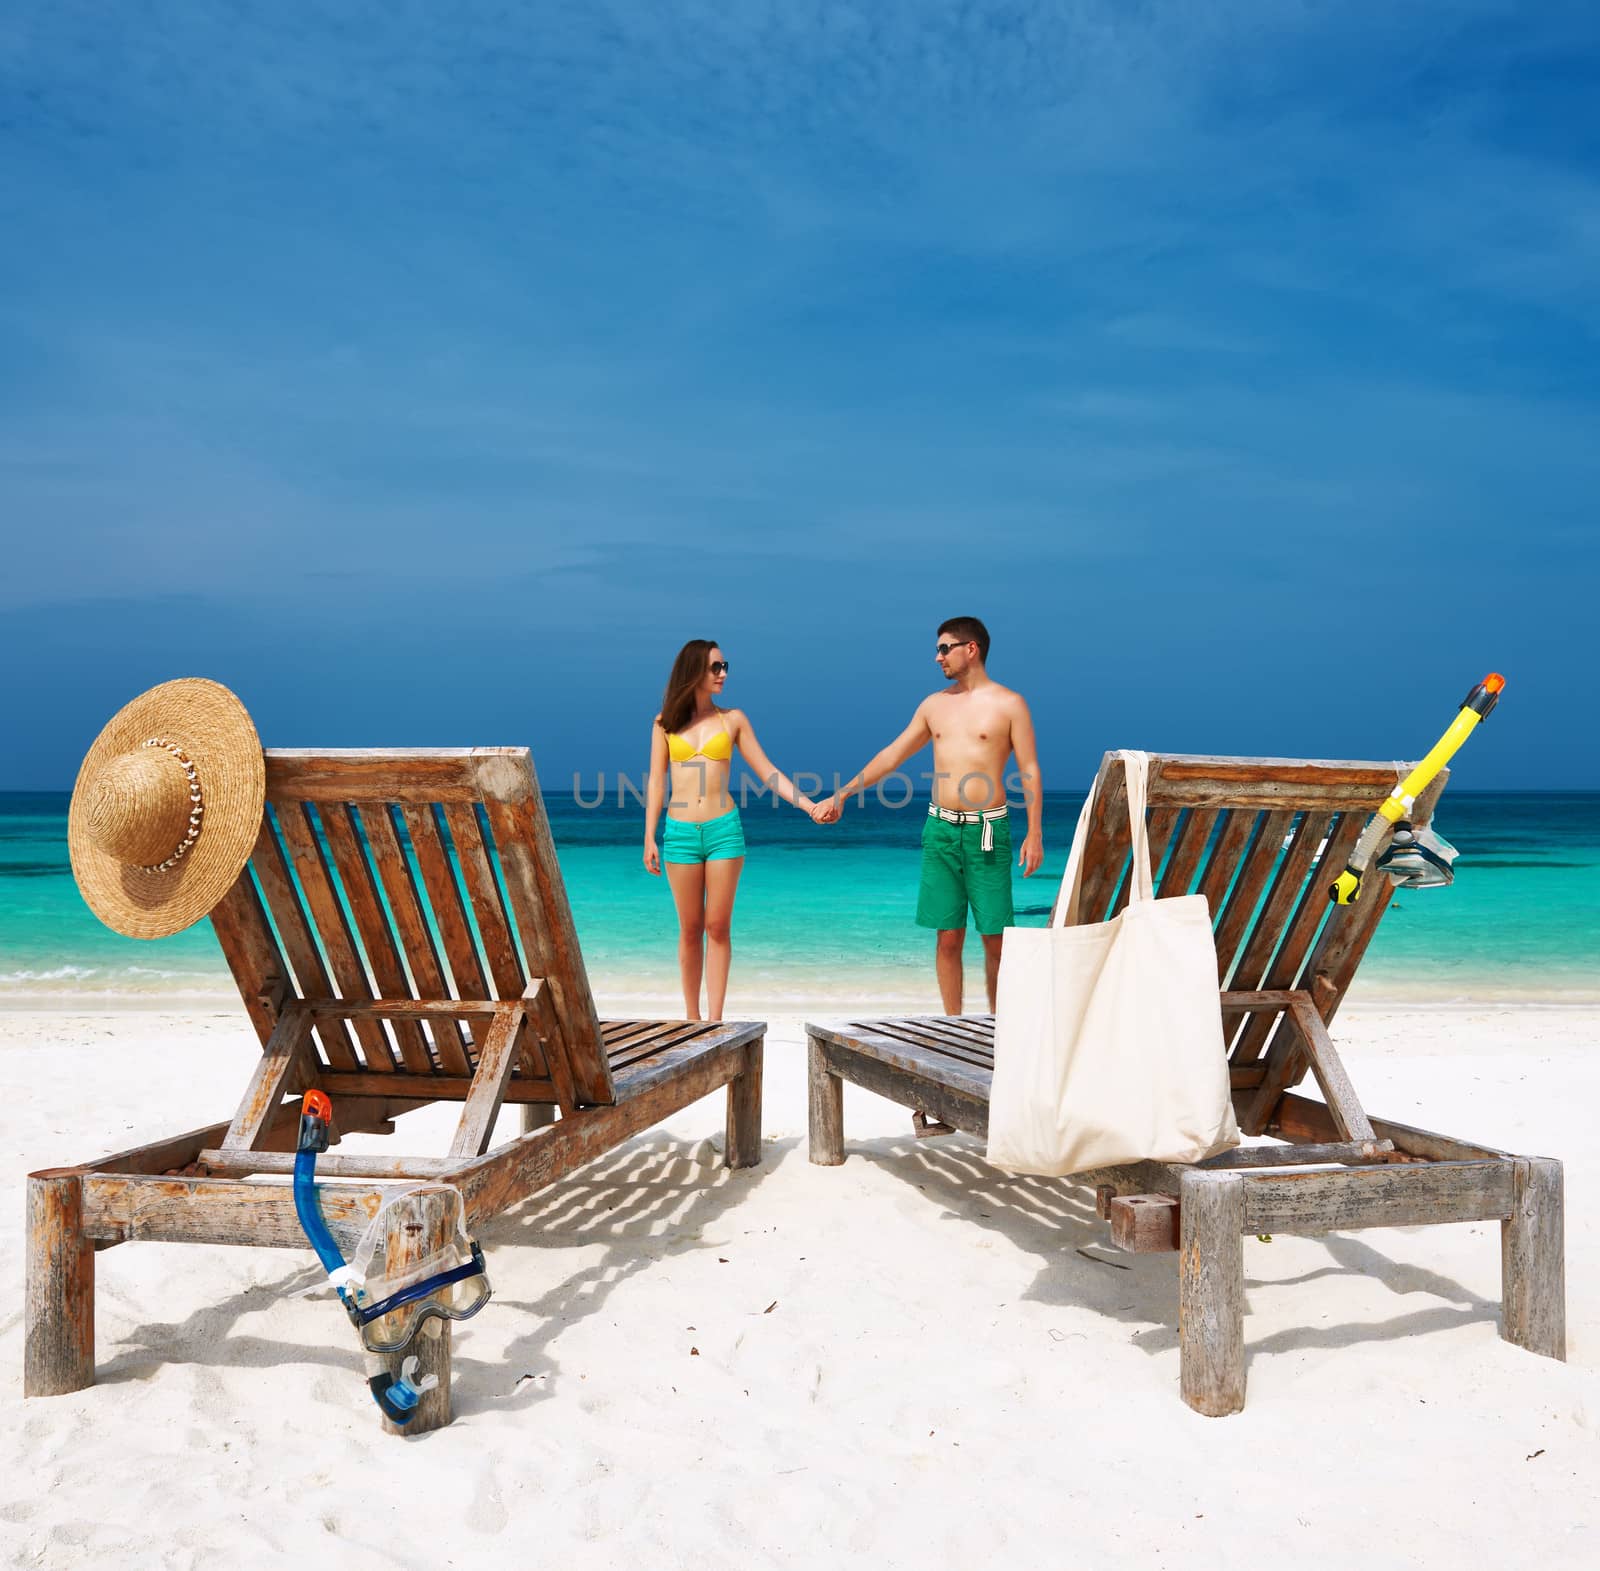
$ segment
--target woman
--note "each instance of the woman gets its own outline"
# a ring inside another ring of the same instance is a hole
[[[653,723],[643,856],[647,871],[658,876],[664,859],[680,925],[678,952],[687,1020],[700,1020],[701,976],[705,979],[709,1020],[722,1019],[731,957],[731,914],[746,847],[739,812],[728,790],[735,746],[762,784],[815,819],[821,809],[770,763],[742,710],[717,707],[730,665],[714,641],[695,639],[685,644],[674,661],[660,710]],[[667,808],[662,847],[658,854],[655,838],[664,803]]]

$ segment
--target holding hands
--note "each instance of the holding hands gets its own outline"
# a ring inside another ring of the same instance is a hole
[[[842,814],[842,805],[839,796],[836,794],[823,802],[811,804],[809,811],[814,823],[821,825],[836,822]]]

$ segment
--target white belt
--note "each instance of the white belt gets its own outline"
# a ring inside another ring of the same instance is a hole
[[[979,848],[986,852],[993,850],[993,831],[995,822],[1008,816],[1008,807],[978,811],[960,811],[947,809],[930,802],[928,816],[939,818],[947,822],[958,824],[982,823],[983,829]]]

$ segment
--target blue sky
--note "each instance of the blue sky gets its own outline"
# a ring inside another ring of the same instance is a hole
[[[979,613],[996,636],[991,671],[1031,697],[1049,785],[1082,785],[1105,747],[1378,757],[1420,753],[1486,669],[1509,676],[1504,704],[1459,763],[1462,786],[1600,786],[1592,600],[1600,580],[1600,21],[1592,5],[1132,4],[344,4],[99,3],[0,14],[0,657],[1,787],[63,787],[104,718],[146,684],[207,674],[236,687],[272,745],[532,743],[546,781],[639,767],[667,665],[683,638],[717,637],[736,665],[730,691],[785,768],[854,770],[935,683],[933,632],[944,615]]]

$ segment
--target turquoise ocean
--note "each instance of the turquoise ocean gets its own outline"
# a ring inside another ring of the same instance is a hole
[[[1353,1003],[1600,1003],[1600,793],[1454,793],[1446,794],[1436,825],[1461,851],[1453,887],[1399,893],[1364,962]],[[735,912],[730,1015],[886,1008],[937,1009],[931,962],[932,936],[913,924],[922,818],[916,805],[899,811],[871,800],[849,808],[839,825],[820,828],[795,811],[758,801],[744,812],[749,851]],[[67,793],[0,793],[0,1007],[206,1006],[235,997],[209,922],[160,942],[130,941],[103,928],[80,899],[71,876],[66,841]],[[588,807],[551,792],[546,804],[588,966],[603,1009],[644,1008],[678,1014],[673,910],[665,881],[642,870],[642,816],[637,804]],[[1059,792],[1046,802],[1046,864],[1031,880],[1014,873],[1018,922],[1042,925],[1061,875],[1081,796]],[[982,1008],[980,945],[968,944],[968,1008]]]

